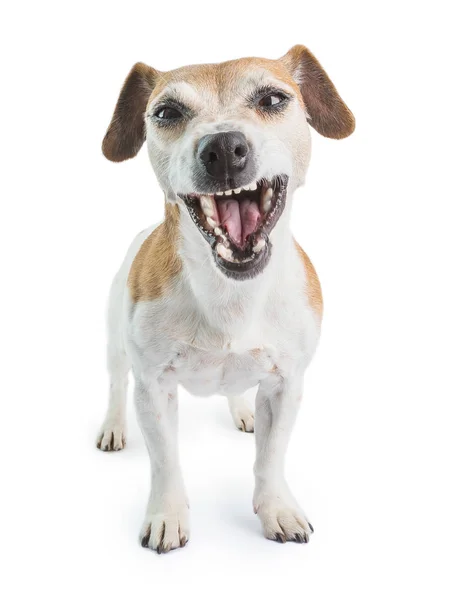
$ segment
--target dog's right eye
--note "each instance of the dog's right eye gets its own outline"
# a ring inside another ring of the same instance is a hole
[[[178,119],[182,117],[182,115],[180,111],[172,107],[166,106],[162,106],[164,107],[160,107],[155,111],[154,116],[159,119],[164,120],[171,120]]]

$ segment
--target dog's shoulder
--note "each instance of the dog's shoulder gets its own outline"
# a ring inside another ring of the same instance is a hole
[[[133,302],[154,300],[163,297],[170,288],[173,281],[181,271],[182,265],[178,252],[180,211],[178,206],[166,204],[165,213],[165,220],[153,230],[151,234],[145,239],[135,257],[131,266],[127,282],[129,291]]]
[[[323,300],[320,282],[315,269],[310,259],[306,253],[296,240],[294,240],[295,246],[304,268],[306,280],[306,293],[308,301],[312,309],[319,317],[321,319],[323,312]]]

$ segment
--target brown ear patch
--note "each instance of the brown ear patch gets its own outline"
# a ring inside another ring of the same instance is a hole
[[[296,45],[280,60],[284,63],[299,86],[308,114],[308,123],[322,135],[329,138],[340,139],[348,136],[355,130],[355,121],[354,116],[341,98],[332,82],[314,55],[305,47],[305,46]]]
[[[313,310],[321,320],[323,312],[323,300],[321,286],[315,269],[308,256],[296,240],[294,240],[296,248],[303,264],[306,276],[306,292],[309,303]]]
[[[158,72],[144,63],[137,63],[131,70],[122,87],[114,112],[112,119],[102,143],[102,150],[105,157],[114,162],[120,162],[133,157],[137,154],[144,142],[146,136],[145,129],[144,115],[148,100],[156,84]]]
[[[171,283],[181,270],[182,264],[177,250],[179,242],[179,231],[180,211],[177,205],[166,204],[165,211],[165,219],[148,237],[143,243],[132,264],[128,279],[128,285],[131,296],[134,302],[154,300],[163,296],[170,288]]]

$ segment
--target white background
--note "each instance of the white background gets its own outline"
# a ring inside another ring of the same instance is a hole
[[[2,304],[1,319],[2,377],[1,494],[2,597],[7,598],[185,598],[294,597],[323,599],[468,598],[467,385],[467,160],[466,25],[461,2],[269,2],[133,2],[17,2],[1,9],[1,246]],[[316,529],[308,546],[267,542],[252,511],[254,439],[234,429],[223,398],[200,400],[181,393],[181,455],[192,508],[192,536],[187,548],[162,557],[138,547],[138,534],[149,490],[149,464],[131,404],[128,449],[115,455],[100,453],[93,445],[107,402],[104,317],[108,286],[134,234],[162,217],[163,200],[144,149],[136,159],[119,165],[106,162],[99,149],[123,80],[134,62],[143,61],[163,71],[193,62],[215,62],[248,55],[278,58],[296,43],[306,44],[318,57],[357,118],[356,133],[344,141],[327,140],[313,132],[313,156],[307,184],[295,197],[293,232],[314,261],[324,287],[325,315],[321,345],[307,376],[305,398],[288,456],[289,482]]]

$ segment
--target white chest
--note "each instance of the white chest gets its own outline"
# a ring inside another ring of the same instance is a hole
[[[217,292],[220,297],[226,298],[226,306],[215,305],[209,298],[203,298],[203,310],[181,281],[171,297],[139,305],[131,313],[131,325],[129,329],[128,346],[134,370],[156,378],[164,376],[164,371],[170,372],[175,380],[194,395],[205,396],[216,394],[229,396],[241,394],[277,372],[287,378],[297,370],[303,371],[314,351],[318,338],[318,329],[314,316],[301,294],[289,293],[293,287],[283,286],[288,291],[288,298],[274,289],[266,298],[261,289],[255,289],[249,297],[243,287],[243,294]]]
[[[224,351],[210,351],[189,347],[178,356],[173,362],[173,366],[177,379],[190,393],[201,396],[206,396],[214,394],[228,395],[237,395],[255,386],[276,369],[276,353],[273,348],[257,347],[241,353],[235,352],[229,349]]]

